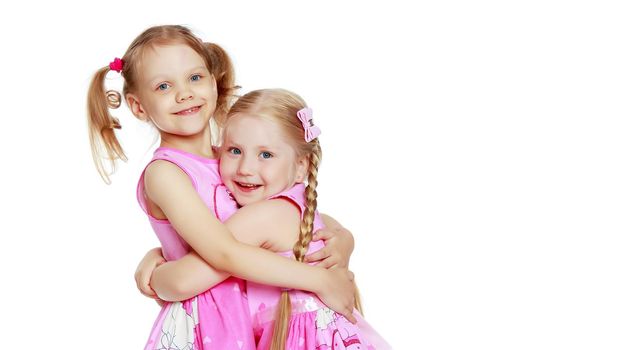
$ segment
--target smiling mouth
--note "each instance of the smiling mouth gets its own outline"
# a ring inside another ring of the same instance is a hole
[[[244,192],[251,192],[261,187],[262,185],[253,184],[238,182],[236,181],[234,182],[239,189]]]
[[[196,106],[176,112],[173,114],[180,116],[186,116],[191,115],[196,113],[200,110],[202,106]]]

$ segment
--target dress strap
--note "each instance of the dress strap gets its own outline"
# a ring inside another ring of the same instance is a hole
[[[150,217],[154,219],[148,211],[147,202],[144,186],[144,175],[147,168],[154,162],[158,160],[163,160],[174,164],[182,170],[190,179],[194,188],[197,189],[197,180],[193,173],[185,163],[185,161],[188,157],[189,153],[169,148],[164,148],[162,147],[155,150],[153,157],[148,164],[147,164],[142,172],[137,185],[136,195],[140,206],[145,213]]]

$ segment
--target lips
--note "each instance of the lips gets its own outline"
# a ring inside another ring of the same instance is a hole
[[[195,106],[187,109],[182,110],[174,113],[175,115],[182,116],[187,116],[195,114],[200,110],[202,106]]]
[[[239,190],[246,193],[249,193],[263,186],[261,185],[246,183],[244,183],[235,181],[234,183]]]

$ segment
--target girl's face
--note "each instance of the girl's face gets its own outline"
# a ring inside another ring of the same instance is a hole
[[[286,137],[276,122],[259,117],[243,114],[232,116],[225,129],[220,162],[220,171],[223,182],[230,191],[239,205],[244,206],[267,198],[290,188],[296,183],[304,182],[308,167],[308,162],[306,158],[301,158],[297,156],[293,147],[286,141]]]
[[[215,81],[201,56],[188,46],[183,44],[174,44],[166,46],[157,46],[144,52],[144,56],[138,66],[138,91],[134,94],[128,94],[127,100],[134,115],[143,120],[151,120],[161,132],[175,135],[190,136],[203,132],[209,124],[208,122],[214,112],[217,98],[217,91]]]

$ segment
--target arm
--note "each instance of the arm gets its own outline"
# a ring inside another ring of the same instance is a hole
[[[326,246],[320,250],[312,254],[305,256],[305,262],[319,262],[316,266],[327,268],[340,267],[348,268],[350,258],[354,248],[354,239],[352,234],[338,222],[331,217],[325,214],[321,214],[322,219],[326,227],[315,234],[313,238],[314,241],[321,240],[325,241]]]
[[[150,201],[160,209],[182,237],[199,255],[215,268],[232,274],[241,278],[265,284],[315,292],[319,297],[336,311],[353,320],[351,313],[353,302],[354,286],[350,280],[351,274],[345,269],[331,274],[325,269],[309,266],[271,253],[263,249],[246,244],[237,241],[223,224],[218,221],[196,192],[190,180],[183,171],[173,164],[165,161],[156,161],[146,168],[144,179],[146,194]]]
[[[160,300],[156,292],[151,288],[150,281],[151,275],[154,269],[166,261],[159,246],[148,251],[138,265],[134,276],[137,287],[144,296],[155,299],[160,304]]]
[[[205,291],[227,278],[229,274],[217,271],[210,266],[193,251],[179,260],[160,265],[153,273],[149,271],[152,287],[160,298],[169,301],[179,301],[188,299]],[[241,242],[257,246],[269,246],[269,237],[273,236],[277,230],[289,225],[296,231],[299,225],[297,210],[290,205],[283,202],[277,202],[273,201],[251,206],[241,209],[224,224],[230,229],[237,240]],[[352,244],[344,237],[339,243],[332,243],[336,246],[340,245],[345,249],[351,249]],[[330,227],[334,230],[341,227],[338,222],[327,216],[330,221]],[[290,210],[290,223],[283,222],[284,216],[283,210]],[[339,235],[345,236],[350,232],[346,230]],[[329,240],[334,242],[338,237]],[[274,223],[278,223],[277,228]],[[333,255],[331,258],[336,259]]]
[[[219,271],[213,268],[194,251],[177,260],[165,263],[156,268],[151,275],[151,286],[159,298],[166,301],[180,301],[188,299],[201,293],[207,290],[221,282],[231,275],[228,273]]]
[[[139,264],[135,273],[135,281],[140,292],[145,296],[159,301],[164,300],[169,302],[186,300],[210,288],[226,279],[230,274],[217,271],[210,266],[194,252],[191,252],[180,259],[167,263],[162,254],[161,248],[157,247],[148,251]]]

